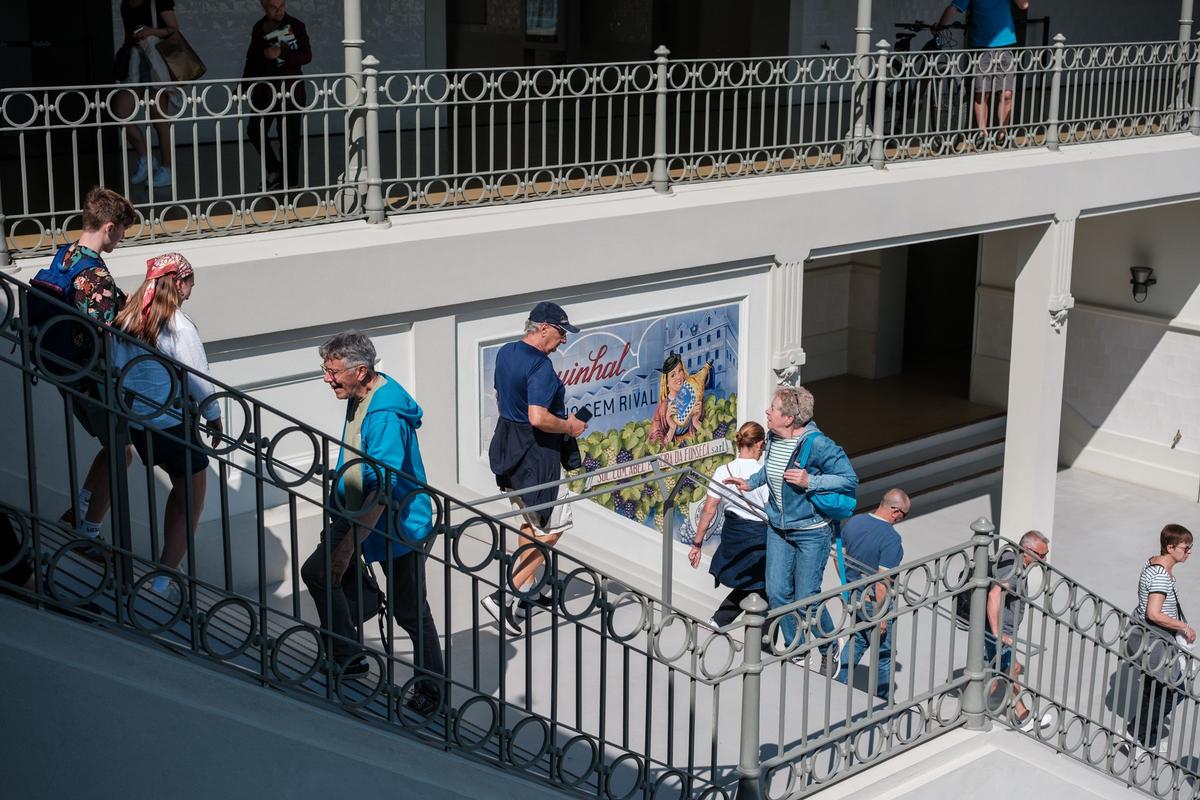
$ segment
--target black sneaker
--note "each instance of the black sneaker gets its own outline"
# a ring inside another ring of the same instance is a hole
[[[430,691],[422,691],[418,690],[411,694],[404,702],[404,707],[419,716],[426,719],[434,715],[439,710],[440,702],[438,695]]]
[[[341,672],[343,679],[356,679],[370,674],[370,661],[364,656],[361,655],[341,665]]]
[[[511,600],[508,604],[502,605],[496,595],[492,594],[487,596],[481,601],[481,605],[497,622],[501,624],[510,636],[521,636],[523,630],[514,613],[514,604]]]
[[[520,600],[518,604],[518,611],[527,621],[536,610],[552,611],[554,603],[552,595],[544,594],[540,594],[533,598]]]

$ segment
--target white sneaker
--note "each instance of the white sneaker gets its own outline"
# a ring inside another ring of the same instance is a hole
[[[511,636],[519,636],[524,632],[515,617],[513,602],[503,606],[493,595],[488,595],[480,601],[481,605],[506,631]]]
[[[176,582],[170,581],[163,590],[156,589],[152,581],[150,585],[151,592],[160,597],[167,600],[172,606],[176,606],[180,605],[182,598],[180,590]]]
[[[146,157],[139,157],[135,171],[130,179],[132,184],[144,184],[147,179],[149,168]]]
[[[170,186],[172,177],[171,168],[163,166],[155,166],[151,179],[151,185],[156,188],[161,187]]]

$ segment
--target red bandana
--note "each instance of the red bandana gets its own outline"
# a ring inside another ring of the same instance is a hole
[[[175,273],[177,281],[193,273],[193,268],[189,261],[180,253],[171,252],[147,260],[147,267],[146,278],[148,282],[141,300],[141,307],[140,312],[142,316],[147,315],[153,299],[158,278]]]

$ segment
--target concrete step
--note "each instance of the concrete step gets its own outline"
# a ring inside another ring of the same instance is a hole
[[[974,447],[1003,440],[1006,428],[1006,415],[1000,414],[990,418],[948,429],[932,435],[915,438],[874,450],[852,455],[851,460],[862,484],[878,476],[895,472],[906,467],[931,461]]]
[[[1004,444],[1002,440],[986,443],[879,475],[859,484],[858,497],[860,505],[875,505],[880,499],[886,490],[894,486],[902,488],[912,497],[1003,466]]]

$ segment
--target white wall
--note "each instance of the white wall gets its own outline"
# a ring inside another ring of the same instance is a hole
[[[1065,463],[1162,488],[1196,499],[1200,494],[1200,272],[1196,267],[1196,225],[1200,220],[1200,203],[1182,204],[1086,219],[1079,222],[1072,281],[1077,307],[1071,312],[1063,412],[1071,421],[1060,454]],[[1129,267],[1135,265],[1154,266],[1158,284],[1152,287],[1144,304],[1132,301]]]
[[[892,249],[859,253],[850,258],[815,259],[804,266],[803,343],[806,359],[802,374],[806,382],[844,374],[876,379],[899,373],[902,365],[907,248]]]

